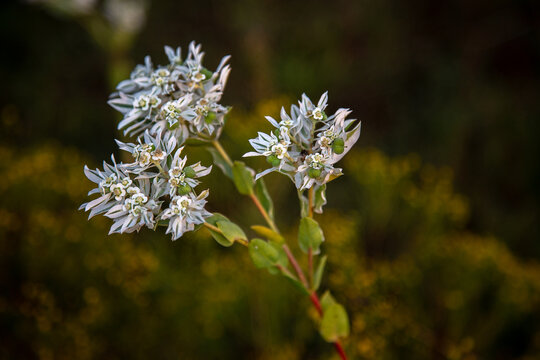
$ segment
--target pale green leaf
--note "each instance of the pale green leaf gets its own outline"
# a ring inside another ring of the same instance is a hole
[[[250,227],[252,229],[260,235],[271,241],[275,242],[279,244],[283,244],[284,243],[284,239],[280,234],[269,228],[264,226],[258,225],[254,225]]]
[[[245,163],[239,161],[235,161],[232,169],[233,179],[235,185],[240,193],[246,195],[252,195],[254,192],[253,188],[254,186],[254,180],[252,171],[250,168],[246,167]]]
[[[243,240],[247,241],[247,238],[243,230],[239,226],[232,222],[224,220],[220,220],[222,221],[217,221],[217,226],[221,231],[223,236],[229,240],[233,242],[239,240]]]
[[[323,317],[320,326],[320,332],[323,338],[328,342],[334,342],[341,338],[348,336],[350,331],[349,326],[349,322],[347,314],[345,308],[339,304],[335,303],[328,306],[324,311]]]
[[[317,290],[319,288],[322,278],[323,272],[324,274],[324,270],[326,263],[327,257],[325,254],[320,260],[316,269],[313,279],[313,290]]]
[[[255,193],[257,197],[268,214],[273,221],[274,218],[274,208],[272,199],[268,191],[264,182],[263,178],[261,178],[256,181],[255,186]]]
[[[320,253],[320,245],[324,240],[324,236],[322,230],[317,222],[313,218],[305,217],[301,219],[299,228],[298,237],[299,245],[303,252],[307,253],[311,247],[313,254],[317,254]]]

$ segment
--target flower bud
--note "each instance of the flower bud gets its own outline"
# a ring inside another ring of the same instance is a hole
[[[199,71],[204,75],[205,75],[205,80],[207,80],[211,78],[213,74],[214,73],[209,70],[205,68],[203,68]]]
[[[337,154],[342,154],[344,151],[344,140],[340,138],[338,138],[334,140],[332,144],[332,150]]]
[[[318,178],[321,174],[321,170],[319,169],[309,168],[308,171],[308,176],[312,178]]]
[[[208,124],[211,124],[216,118],[216,113],[212,111],[210,111],[205,118],[205,122]]]
[[[178,188],[178,194],[181,195],[186,195],[191,192],[192,188],[189,185],[185,184],[187,185],[183,185],[179,187]]]
[[[281,161],[278,157],[274,155],[271,155],[266,158],[267,162],[271,164],[274,167],[278,167],[281,162]]]
[[[186,177],[190,178],[194,178],[196,176],[196,172],[195,171],[192,167],[188,166],[186,167],[185,167],[183,171]]]

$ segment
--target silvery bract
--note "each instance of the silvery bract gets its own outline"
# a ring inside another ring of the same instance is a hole
[[[212,168],[203,166],[198,162],[187,166],[187,157],[181,157],[184,141],[190,138],[213,140],[219,137],[229,108],[219,104],[230,69],[226,63],[229,57],[224,57],[216,70],[212,72],[202,66],[203,53],[200,46],[191,42],[186,59],[182,59],[180,47],[174,50],[166,45],[165,50],[169,61],[167,65],[154,67],[149,57],[145,57],[145,65],[137,65],[129,79],[121,82],[108,103],[124,115],[118,126],[125,134],[139,136],[134,143],[117,141],[119,148],[130,153],[131,162],[118,164],[112,157],[113,165],[105,163],[103,170],[85,168],[85,175],[98,186],[88,193],[100,195],[80,208],[90,212],[90,217],[101,214],[114,220],[109,233],[127,233],[140,230],[144,226],[155,229],[159,225],[167,226],[167,233],[171,234],[174,240],[203,223],[205,218],[211,215],[204,207],[208,193],[208,189],[197,195],[195,189],[200,183],[199,178],[209,174]]]
[[[246,153],[244,157],[255,156],[265,156],[271,167],[257,174],[256,179],[271,172],[275,171],[285,174],[291,178],[300,192],[315,186],[315,191],[328,182],[342,175],[342,171],[334,166],[350,149],[358,139],[360,135],[361,123],[353,119],[346,119],[351,110],[339,108],[334,115],[328,116],[325,111],[327,104],[327,93],[324,93],[316,105],[304,94],[298,106],[292,105],[289,115],[282,107],[279,122],[269,116],[265,117],[275,129],[269,134],[259,132],[257,138],[249,140],[255,151]]]
[[[193,231],[196,225],[201,224],[205,222],[205,218],[211,216],[211,214],[203,208],[206,203],[205,199],[209,193],[207,189],[198,196],[196,196],[192,193],[180,196],[174,196],[171,201],[169,206],[160,216],[161,219],[168,220],[169,224],[166,232],[167,234],[172,233],[172,239],[175,240],[182,236],[187,231]]]
[[[138,231],[145,226],[154,230],[158,224],[168,226],[167,233],[171,233],[174,241],[185,232],[194,230],[194,226],[200,224],[211,214],[204,209],[208,189],[197,195],[194,188],[200,183],[197,179],[210,173],[212,167],[205,167],[198,163],[186,166],[187,157],[180,157],[183,147],[178,147],[176,139],[169,134],[152,136],[148,131],[137,139],[137,143],[125,143],[117,141],[120,148],[130,153],[134,162],[118,164],[112,156],[112,165],[104,163],[103,170],[85,168],[85,175],[98,186],[88,194],[100,194],[96,199],[84,204],[79,208],[90,212],[90,218],[101,213],[114,221],[109,233],[127,233]]]
[[[144,65],[138,65],[131,74],[130,79],[121,82],[117,87],[117,92],[113,93],[108,103],[124,115],[118,126],[127,135],[138,135],[147,130],[152,134],[170,132],[181,145],[187,138],[195,138],[207,140],[218,138],[224,123],[224,119],[230,108],[219,104],[231,68],[226,63],[229,56],[224,57],[216,70],[212,72],[203,66],[202,62],[204,54],[201,50],[201,46],[191,42],[187,56],[183,61],[180,48],[174,50],[166,45],[165,51],[169,60],[167,65],[154,67],[150,58],[146,56]]]

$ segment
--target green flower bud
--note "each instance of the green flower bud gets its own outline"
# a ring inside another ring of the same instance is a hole
[[[205,122],[208,124],[211,124],[216,118],[217,114],[215,112],[211,111],[210,111],[205,118]]]
[[[281,162],[281,160],[274,155],[271,155],[266,158],[267,162],[271,164],[274,167],[279,166],[279,165]]]
[[[321,175],[321,171],[320,169],[316,169],[310,168],[308,170],[308,176],[312,178],[317,178]]]
[[[187,184],[179,187],[178,188],[178,194],[181,195],[185,195],[191,192],[192,188],[188,185]]]
[[[203,68],[200,70],[200,74],[201,73],[205,75],[205,80],[207,80],[211,78],[213,74],[214,73],[209,70],[205,68]]]
[[[338,138],[334,140],[332,144],[332,150],[337,154],[342,154],[344,151],[344,140],[340,138]]]
[[[189,178],[194,178],[196,176],[196,172],[195,171],[192,167],[188,166],[186,167],[185,167],[183,171],[184,171],[185,176]]]

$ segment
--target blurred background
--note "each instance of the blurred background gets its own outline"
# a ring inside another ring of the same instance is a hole
[[[329,204],[319,220],[325,230],[329,262],[322,288],[329,288],[349,312],[352,334],[344,343],[351,359],[538,359],[540,355],[540,160],[540,21],[540,3],[532,0],[450,1],[249,1],[37,0],[25,2],[3,1],[0,7],[1,78],[0,101],[0,359],[324,359],[335,357],[333,349],[316,334],[317,316],[307,300],[286,281],[254,268],[244,248],[220,248],[204,230],[171,243],[169,236],[145,230],[134,236],[106,236],[110,222],[103,218],[89,220],[78,210],[92,184],[83,176],[83,164],[96,167],[114,151],[119,115],[105,103],[112,89],[149,53],[156,63],[164,63],[163,45],[186,47],[192,39],[203,44],[209,69],[215,68],[223,55],[231,54],[233,70],[222,103],[234,106],[223,136],[224,145],[236,159],[249,149],[247,140],[268,127],[263,115],[276,115],[305,92],[314,100],[329,89],[329,111],[348,106],[363,123],[363,136],[341,163],[346,175],[329,185]],[[243,225],[262,223],[249,201],[239,199],[217,170],[203,182],[211,189],[209,210],[222,212]],[[275,174],[266,179],[276,204],[278,224],[294,239],[298,209],[295,192],[291,183]],[[210,164],[210,156],[195,148],[191,156]],[[259,169],[266,164],[250,160],[249,165]]]

